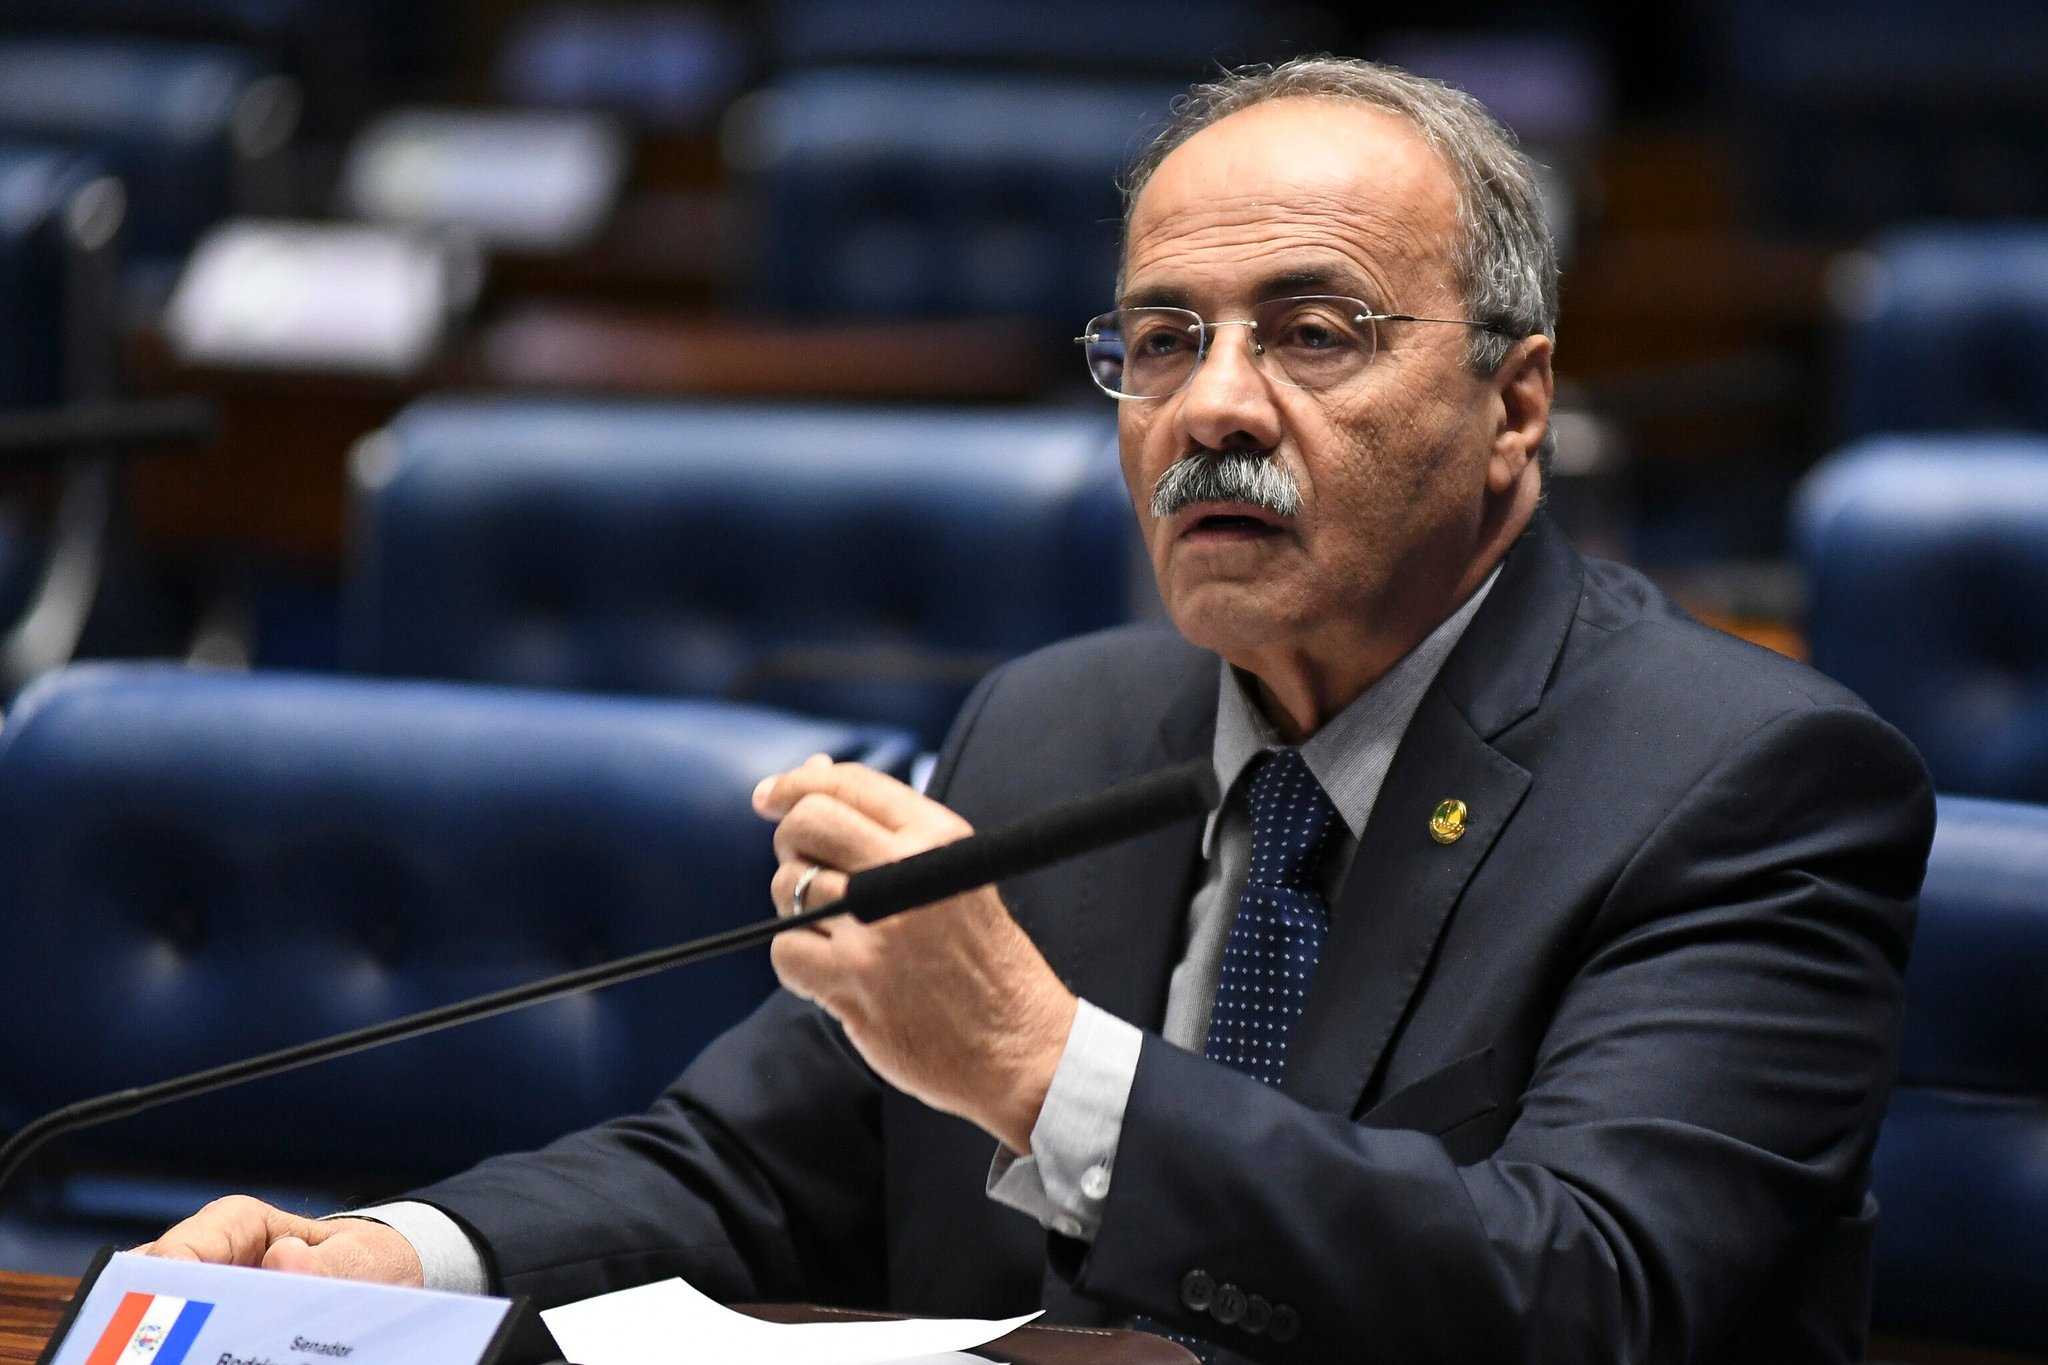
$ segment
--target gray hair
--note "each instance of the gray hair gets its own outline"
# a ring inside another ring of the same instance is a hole
[[[1236,112],[1276,99],[1298,97],[1358,101],[1404,118],[1442,158],[1458,185],[1460,233],[1455,258],[1469,316],[1502,329],[1498,332],[1472,329],[1467,362],[1481,375],[1494,374],[1517,338],[1538,334],[1555,337],[1558,269],[1554,244],[1545,222],[1533,167],[1511,133],[1467,92],[1390,66],[1359,59],[1319,55],[1295,58],[1280,65],[1244,67],[1197,86],[1175,101],[1168,123],[1128,170],[1124,182],[1126,235],[1136,199],[1163,159],[1194,134]]]

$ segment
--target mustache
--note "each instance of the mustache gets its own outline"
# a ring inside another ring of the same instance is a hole
[[[1157,519],[1169,519],[1186,508],[1204,502],[1238,502],[1252,505],[1283,519],[1292,519],[1301,509],[1301,493],[1292,473],[1265,452],[1237,451],[1202,451],[1181,457],[1160,476],[1154,487],[1150,510]]]

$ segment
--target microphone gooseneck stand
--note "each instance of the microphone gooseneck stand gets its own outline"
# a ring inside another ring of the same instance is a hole
[[[853,874],[842,899],[794,915],[763,921],[524,984],[174,1078],[78,1101],[29,1122],[0,1144],[0,1190],[39,1147],[54,1138],[171,1102],[559,998],[624,982],[766,941],[775,935],[850,913],[867,923],[1113,844],[1208,811],[1218,799],[1210,761],[1205,758],[1129,780],[1099,794],[1070,800],[960,841]]]

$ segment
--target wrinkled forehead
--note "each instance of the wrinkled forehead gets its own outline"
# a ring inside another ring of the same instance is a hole
[[[1449,169],[1417,131],[1400,116],[1355,101],[1287,98],[1240,111],[1193,135],[1164,159],[1139,194],[1129,221],[1121,283],[1125,294],[1160,290],[1229,291],[1234,282],[1255,273],[1352,273],[1411,309],[1426,296],[1457,295],[1454,263],[1458,226],[1458,195]]]

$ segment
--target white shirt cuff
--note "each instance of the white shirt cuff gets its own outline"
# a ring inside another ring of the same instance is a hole
[[[1031,1136],[1032,1154],[1020,1157],[999,1146],[987,1178],[987,1196],[1032,1217],[1051,1232],[1090,1242],[1098,1231],[1109,1188],[1125,1110],[1141,1053],[1143,1034],[1138,1028],[1082,1000],[1079,1005],[1059,1063]]]
[[[484,1259],[464,1229],[443,1210],[415,1201],[398,1201],[331,1216],[338,1218],[363,1218],[389,1226],[410,1242],[421,1262],[424,1287],[445,1292],[483,1294],[490,1290]]]

